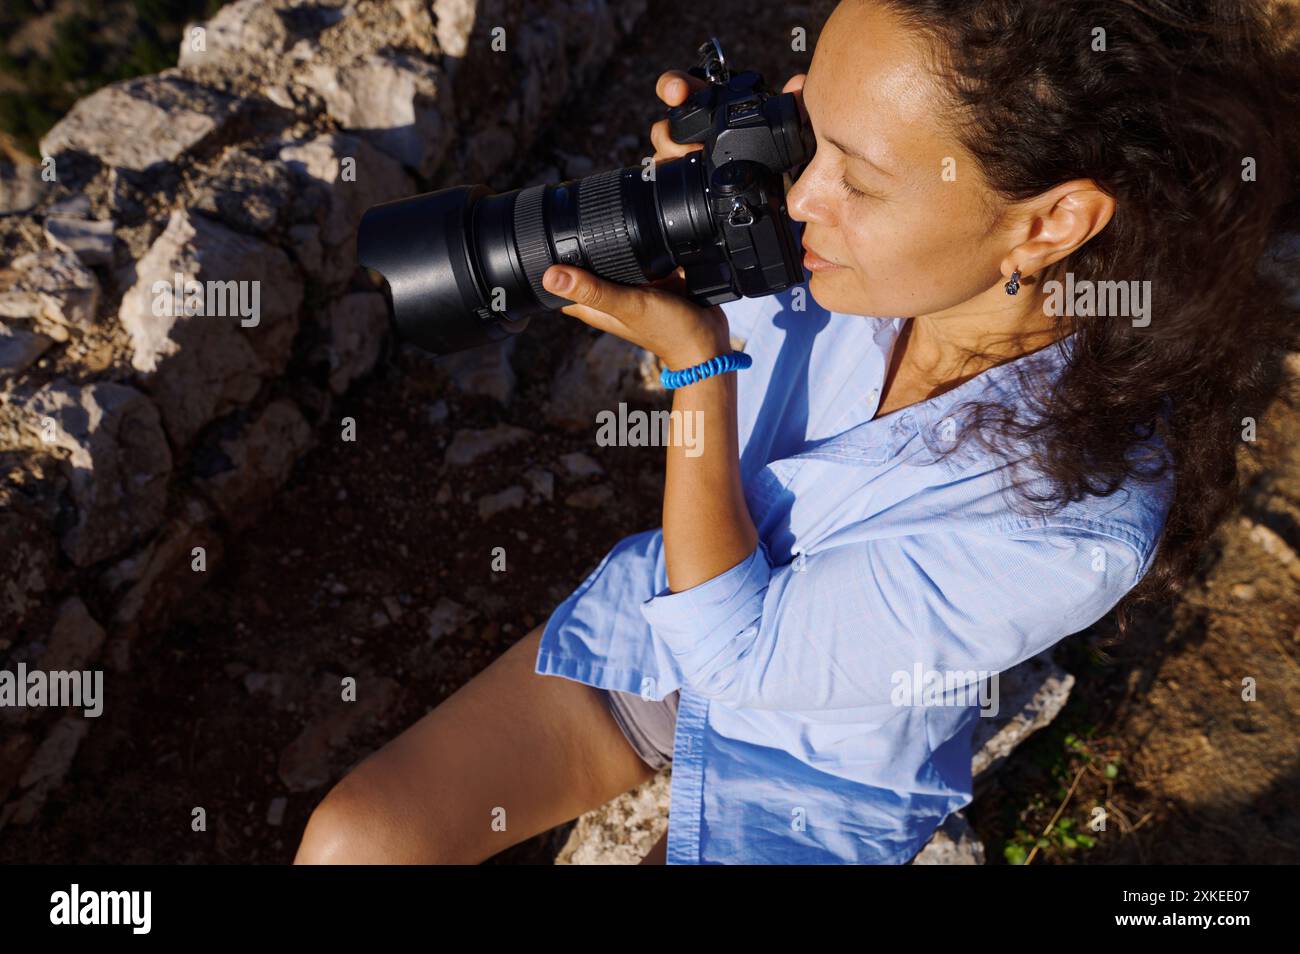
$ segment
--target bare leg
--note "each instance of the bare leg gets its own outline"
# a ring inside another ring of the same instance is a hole
[[[537,674],[534,669],[542,626],[538,626],[432,711],[358,765],[329,792],[308,821],[294,863],[478,863],[511,846],[583,814],[648,780],[655,774],[628,743],[596,688],[564,677]]]
[[[657,864],[662,865],[666,864],[666,856],[667,834],[666,832],[656,843],[639,863],[643,865]]]

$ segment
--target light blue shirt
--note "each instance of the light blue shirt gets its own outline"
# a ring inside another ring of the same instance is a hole
[[[672,594],[667,587],[660,527],[623,538],[547,620],[535,670],[656,700],[681,689],[673,753],[667,864],[905,863],[913,857],[947,815],[971,801],[971,734],[985,701],[961,692],[991,674],[1006,670],[1103,617],[1149,568],[1169,503],[1171,482],[1132,483],[1107,498],[1086,498],[1048,516],[1027,509],[1005,485],[1011,466],[972,442],[948,458],[938,457],[963,424],[959,405],[972,398],[1016,401],[1016,367],[1054,376],[1073,339],[986,371],[948,392],[874,420],[891,350],[904,321],[828,313],[800,288],[722,306],[754,365],[737,373],[741,477],[760,543],[740,564],[690,589]]]

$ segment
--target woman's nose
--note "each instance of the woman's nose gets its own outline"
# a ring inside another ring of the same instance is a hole
[[[823,191],[819,186],[819,179],[817,165],[815,160],[806,166],[799,177],[788,191],[786,198],[787,212],[793,220],[808,223],[831,224],[829,205],[825,200]]]

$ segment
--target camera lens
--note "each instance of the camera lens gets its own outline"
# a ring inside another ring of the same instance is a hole
[[[492,194],[484,186],[461,186],[379,205],[366,212],[358,231],[358,261],[384,277],[396,325],[401,336],[434,353],[448,353],[484,344],[522,331],[534,315],[564,307],[572,302],[549,293],[540,280],[551,264],[572,264],[622,284],[642,284],[663,278],[684,264],[693,268],[699,299],[730,300],[737,296],[710,200],[710,183],[699,152],[658,163],[648,177],[639,165],[597,173],[580,179]],[[782,176],[770,176],[767,189],[780,201],[784,193]],[[716,186],[750,163],[730,163]]]
[[[542,275],[553,264],[572,264],[623,284],[641,284],[665,277],[678,267],[679,258],[710,244],[714,232],[707,202],[703,168],[696,157],[684,157],[656,165],[653,179],[643,178],[641,166],[601,172],[581,179],[492,194],[484,186],[462,186],[375,206],[364,215],[358,234],[358,262],[384,276],[399,334],[433,353],[446,353],[480,345],[522,331],[533,315],[558,309],[572,302],[549,293],[541,284]]]

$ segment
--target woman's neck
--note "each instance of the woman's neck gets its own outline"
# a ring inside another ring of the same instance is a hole
[[[893,349],[876,417],[949,391],[984,371],[1044,347],[1062,335],[1055,322],[1041,307],[1041,297],[1028,287],[1017,301],[998,288],[1002,301],[984,294],[952,310],[908,318]]]
[[[1042,308],[1042,297],[1032,285],[1025,284],[1019,297],[1007,296],[1000,286],[994,291],[1002,300],[985,293],[954,309],[930,315],[915,316],[908,323],[904,363],[917,374],[938,386],[954,380],[953,386],[987,369],[1040,349],[1062,336],[1055,319]]]

